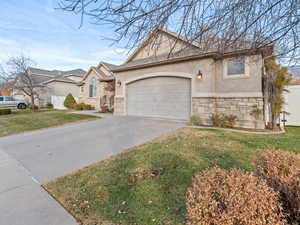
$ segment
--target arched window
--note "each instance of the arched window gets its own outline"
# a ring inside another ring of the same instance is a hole
[[[96,78],[94,77],[90,80],[89,89],[89,97],[96,97],[96,88],[97,90],[96,82]]]

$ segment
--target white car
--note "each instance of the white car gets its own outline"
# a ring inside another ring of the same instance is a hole
[[[9,108],[26,109],[28,106],[29,108],[29,103],[24,100],[19,100],[9,96],[0,96],[0,108]]]

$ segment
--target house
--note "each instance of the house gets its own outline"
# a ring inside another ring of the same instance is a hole
[[[11,96],[12,92],[12,90],[13,82],[5,82],[7,83],[3,83],[1,84],[0,82],[0,96]]]
[[[180,120],[188,120],[193,115],[199,116],[204,124],[211,125],[211,116],[215,113],[221,113],[237,116],[237,126],[245,128],[265,128],[265,119],[263,111],[258,119],[250,115],[254,107],[265,110],[264,103],[262,81],[264,61],[262,56],[273,50],[273,46],[268,46],[268,51],[264,49],[253,51],[243,48],[228,51],[221,53],[215,50],[205,50],[196,43],[190,43],[182,37],[165,29],[156,28],[146,40],[142,42],[125,63],[113,69],[116,81],[115,110],[115,115],[129,115],[164,118]]]
[[[288,68],[293,78],[290,84],[287,88],[288,92],[286,93],[285,94],[285,102],[284,111],[288,113],[285,116],[286,123],[287,125],[300,126],[300,108],[299,104],[300,94],[300,66],[293,66]]]
[[[62,103],[66,95],[70,93],[76,98],[78,98],[79,94],[78,84],[82,79],[85,73],[85,71],[81,69],[77,69],[65,71],[55,70],[48,70],[30,67],[28,72],[35,86],[38,86],[37,91],[37,97],[35,100],[35,104],[41,106],[52,102],[51,98],[55,97],[60,100],[60,103],[56,103],[61,107]],[[13,88],[13,96],[16,98],[25,99],[30,102],[30,98],[24,93],[16,88]]]
[[[79,96],[79,102],[92,105],[96,109],[101,110],[101,106],[105,106],[109,109],[112,109],[114,105],[114,81],[115,79],[113,74],[112,69],[116,68],[116,65],[110,64],[105,62],[101,62],[95,67],[91,67],[85,74],[83,78],[79,84],[80,89]]]

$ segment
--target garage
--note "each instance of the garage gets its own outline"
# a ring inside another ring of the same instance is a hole
[[[126,106],[128,115],[154,117],[174,119],[183,120],[189,120],[191,113],[191,80],[187,78],[167,76],[161,77],[152,77],[135,81],[127,84],[127,95],[126,97],[127,101]]]

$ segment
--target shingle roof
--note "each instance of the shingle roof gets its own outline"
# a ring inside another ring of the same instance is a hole
[[[76,76],[83,77],[85,73],[85,71],[81,69],[77,69],[65,71],[55,70],[47,70],[36,68],[30,67],[29,69],[31,73],[32,79],[35,84],[43,84],[52,81],[57,81],[66,82],[77,83],[73,80],[68,78],[68,76]]]
[[[104,64],[108,69],[112,70],[118,67],[117,65],[112,64],[105,62],[100,62],[100,64]]]
[[[97,72],[101,77],[101,79],[99,80],[104,81],[111,81],[115,79],[114,76],[108,76],[101,70],[95,67],[92,68],[95,69]]]
[[[55,70],[48,70],[37,68],[30,67],[29,69],[32,74],[42,75],[49,76],[63,76],[72,75],[79,76],[83,77],[83,76],[85,73],[85,71],[81,69],[77,69],[65,71]]]

